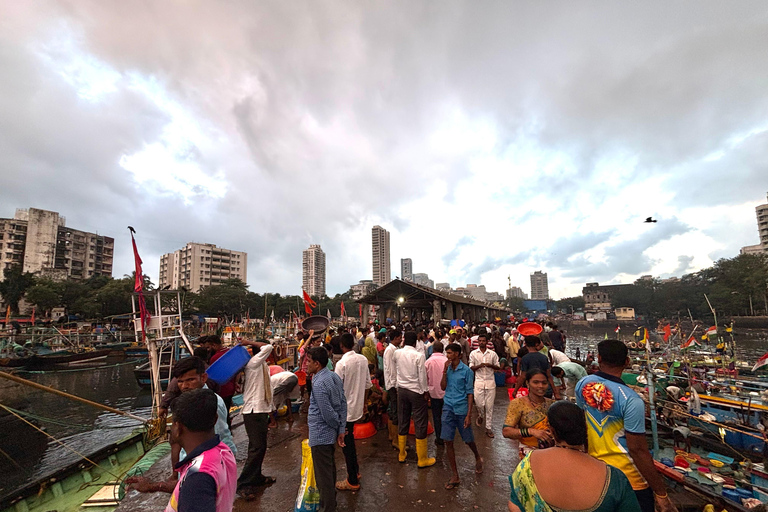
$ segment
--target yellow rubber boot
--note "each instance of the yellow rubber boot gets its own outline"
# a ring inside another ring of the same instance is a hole
[[[407,436],[402,436],[398,435],[398,442],[399,452],[398,459],[400,463],[405,462],[407,455]]]
[[[418,467],[423,468],[431,466],[436,463],[436,458],[428,458],[428,443],[426,438],[424,439],[416,439],[416,447],[418,458]]]
[[[390,422],[388,425],[388,432],[389,438],[394,449],[399,450],[398,435],[398,427]]]

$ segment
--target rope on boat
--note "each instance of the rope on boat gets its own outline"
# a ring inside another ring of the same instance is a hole
[[[66,373],[75,372],[79,372],[93,370],[99,370],[103,369],[116,367],[133,364],[141,364],[147,361],[147,358],[142,358],[140,359],[133,359],[129,361],[118,363],[112,365],[96,366],[81,368],[62,370],[50,370],[44,371],[40,370],[34,371],[27,370],[23,370],[22,369],[23,373],[34,374]]]
[[[684,415],[698,420],[707,423],[720,427],[724,429],[743,434],[752,437],[761,441],[764,441],[764,438],[760,435],[753,434],[749,432],[742,430],[714,421],[709,420],[705,420],[698,416],[693,415],[685,411],[675,410],[674,413]],[[664,402],[665,403],[673,404],[675,403],[668,400],[660,399],[659,400],[660,403]],[[680,405],[679,403],[674,405]]]
[[[23,470],[24,468],[14,459],[11,456],[1,449],[0,450],[0,454],[1,454],[7,458],[16,466],[20,469]]]
[[[13,411],[4,405],[0,403],[0,406],[8,412],[27,424],[45,435],[66,449],[78,455],[83,459],[90,463],[95,467],[99,467],[97,463],[93,461],[83,454],[46,432]],[[119,480],[120,476],[116,475],[107,469],[105,468],[101,468],[107,473]]]
[[[116,414],[128,417],[143,423],[147,423],[148,419],[111,407],[68,393],[25,379],[19,377],[5,372],[0,371],[0,378],[3,378],[44,391],[73,400]],[[0,406],[5,407],[0,404]]]

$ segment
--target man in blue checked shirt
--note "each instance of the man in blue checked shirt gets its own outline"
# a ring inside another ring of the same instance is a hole
[[[447,455],[452,471],[452,478],[445,485],[445,489],[450,490],[460,485],[460,481],[455,457],[454,440],[457,429],[462,439],[472,451],[476,460],[476,473],[480,474],[483,470],[483,460],[479,454],[474,438],[471,421],[474,393],[474,373],[461,359],[462,346],[457,343],[451,343],[445,349],[446,361],[441,381],[441,387],[445,392],[440,436],[445,442]]]
[[[307,420],[309,429],[309,445],[311,449],[315,476],[320,496],[320,512],[336,512],[336,472],[334,452],[334,442],[343,448],[346,428],[347,404],[341,378],[326,368],[328,361],[328,353],[324,347],[312,347],[307,353],[307,372],[312,375],[312,390]]]

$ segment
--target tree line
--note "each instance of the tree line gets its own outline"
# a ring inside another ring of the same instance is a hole
[[[63,307],[67,315],[85,319],[104,319],[111,316],[126,314],[132,311],[131,297],[134,289],[134,275],[125,275],[122,279],[105,276],[96,276],[84,281],[56,281],[22,272],[18,265],[4,271],[4,280],[0,282],[0,295],[15,315],[19,315],[19,305],[23,299],[36,308],[38,318],[49,316],[52,308]],[[218,285],[205,287],[200,292],[182,291],[181,297],[183,316],[197,314],[239,320],[245,318],[271,318],[273,311],[276,320],[286,320],[292,312],[305,316],[303,301],[299,295],[260,294],[249,291],[248,285],[238,279],[229,279]],[[325,315],[329,310],[334,317],[340,316],[342,300],[348,316],[358,316],[358,306],[348,292],[330,297],[313,297],[317,305],[312,314]],[[144,288],[147,293],[154,291],[154,284],[146,277]]]
[[[689,311],[696,318],[712,317],[705,295],[716,309],[719,317],[768,314],[768,256],[761,254],[744,254],[728,259],[720,259],[710,267],[684,276],[678,280],[638,279],[633,286],[619,288],[611,297],[612,307],[633,307],[637,315],[650,319],[676,316],[687,317]],[[64,307],[68,315],[74,315],[84,319],[99,319],[131,312],[131,298],[135,278],[131,274],[118,279],[105,276],[95,276],[85,281],[54,281],[22,272],[20,267],[16,266],[4,270],[4,280],[0,282],[0,294],[15,314],[19,314],[19,304],[22,298],[36,307],[38,317],[47,315],[54,307]],[[273,310],[276,320],[286,320],[292,312],[305,315],[303,301],[300,295],[260,294],[248,290],[248,285],[237,279],[230,279],[219,285],[205,287],[198,293],[187,291],[182,293],[182,310],[184,315],[198,314],[233,319],[271,317]],[[312,297],[318,305],[312,313],[324,316],[328,310],[334,318],[340,316],[342,300],[348,316],[358,316],[358,305],[349,292],[329,297]],[[556,301],[559,310],[566,313],[584,308],[583,297],[572,297]],[[513,311],[522,310],[522,299],[509,299]],[[152,291],[155,286],[147,278],[144,290]]]

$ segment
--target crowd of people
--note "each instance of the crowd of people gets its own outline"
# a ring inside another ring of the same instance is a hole
[[[656,471],[645,436],[645,405],[640,396],[620,379],[629,361],[626,345],[618,340],[604,340],[598,346],[596,364],[573,361],[566,355],[567,336],[551,322],[532,335],[517,325],[467,324],[460,322],[450,327],[405,324],[342,328],[332,332],[298,334],[298,367],[292,372],[269,363],[272,344],[243,340],[253,353],[243,372],[241,382],[227,383],[212,390],[204,369],[224,353],[218,336],[203,337],[195,355],[177,363],[160,412],[173,411],[171,434],[173,473],[167,480],[156,482],[138,476],[128,482],[138,491],[163,491],[171,493],[170,510],[230,510],[236,495],[250,501],[261,487],[275,483],[275,478],[262,474],[262,465],[267,449],[267,433],[283,405],[291,415],[292,398],[305,403],[309,443],[322,512],[336,511],[336,492],[361,490],[354,432],[355,423],[365,421],[386,429],[400,464],[408,459],[408,430],[414,431],[417,468],[425,469],[435,465],[428,439],[430,412],[435,442],[451,468],[451,477],[443,486],[449,491],[461,485],[455,454],[456,433],[474,456],[476,474],[483,473],[484,461],[474,437],[476,428],[492,439],[498,433],[519,443],[519,465],[510,467],[510,511],[574,510],[675,511],[660,474]],[[248,437],[248,459],[237,478],[228,406],[240,386],[243,396],[242,418]],[[497,385],[508,386],[510,399],[503,423],[493,420]],[[347,471],[337,479],[335,446],[342,449]]]

